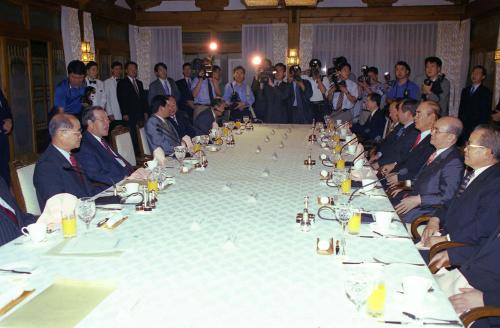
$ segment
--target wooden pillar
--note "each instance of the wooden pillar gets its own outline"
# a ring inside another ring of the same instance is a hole
[[[300,14],[299,9],[293,8],[294,9],[289,9],[288,22],[288,48],[294,48],[298,50],[299,50],[300,38]]]

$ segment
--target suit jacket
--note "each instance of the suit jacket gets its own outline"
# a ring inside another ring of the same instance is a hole
[[[468,140],[469,135],[477,125],[488,123],[490,119],[492,104],[492,94],[489,89],[481,84],[478,87],[472,95],[470,94],[471,86],[468,86],[462,89],[458,116],[463,123],[464,128],[461,137],[462,143]]]
[[[151,105],[152,100],[155,96],[160,95],[167,95],[162,83],[159,79],[154,80],[156,81],[151,82],[149,86],[148,99],[148,104]],[[174,97],[175,98],[177,102],[181,99],[181,94],[179,90],[175,81],[171,78],[167,77],[170,87],[170,95]]]
[[[405,222],[411,222],[420,216],[426,214],[431,214],[435,212],[435,206],[443,206],[448,204],[455,194],[461,182],[464,171],[464,167],[463,158],[460,152],[456,146],[452,146],[444,151],[429,164],[425,163],[415,179],[414,187],[410,195],[420,195],[421,199],[421,205],[408,212],[404,217]]]
[[[23,213],[16,203],[14,198],[10,192],[9,188],[5,182],[1,177],[0,179],[0,198],[8,204],[15,212],[18,223],[17,225],[5,214],[3,210],[0,210],[0,246],[16,238],[21,235],[21,228],[35,222],[36,220],[34,216],[27,213]]]
[[[403,168],[409,169],[407,173],[403,175],[398,175],[398,181],[409,180],[413,180],[427,161],[429,157],[435,150],[434,146],[430,142],[431,135],[429,134],[416,146],[407,153],[396,165],[393,172],[396,172]]]
[[[500,203],[497,198],[500,192],[500,163],[497,163],[484,171],[468,185],[464,192],[458,197],[455,196],[450,203],[448,208],[441,209],[437,214],[440,219],[440,223],[443,227],[443,231],[449,235],[451,241],[463,242],[468,244],[468,246],[448,249],[450,261],[453,265],[460,265],[468,259],[480,248],[486,243],[492,231],[494,231],[500,223]]]
[[[292,82],[289,83],[291,90],[291,96],[289,102],[289,111],[291,114],[291,123],[298,124],[303,124],[312,123],[312,112],[310,106],[310,99],[313,93],[311,83],[307,80],[302,80],[305,86],[304,90],[297,86],[297,92],[294,92]],[[295,93],[297,97],[297,109],[292,109],[295,99]]]
[[[266,109],[264,119],[266,123],[288,123],[287,118],[288,105],[293,94],[289,83],[284,81],[279,84],[279,86],[271,87],[269,85],[265,85],[262,91],[263,97],[266,103]]]
[[[179,91],[180,97],[177,101],[182,104],[189,100],[194,101],[194,97],[193,97],[191,89],[188,84],[184,77],[181,79],[177,80],[175,83]],[[191,82],[192,84],[192,79]]]
[[[170,117],[166,119],[174,126],[174,127],[181,138],[186,135],[190,137],[191,138],[195,136],[196,134],[194,128],[187,118],[186,118],[182,115],[176,115],[176,121],[172,118]]]
[[[139,91],[139,95],[135,90],[134,86],[128,77],[124,77],[126,78],[120,80],[117,85],[117,96],[120,108],[122,115],[129,115],[129,120],[134,121],[142,120],[144,117],[144,113],[148,113],[148,106],[146,98],[146,94],[144,90],[142,82],[136,79],[136,81]]]
[[[174,146],[181,146],[181,140],[174,126],[168,121],[163,122],[158,116],[152,115],[146,123],[145,128],[148,144],[152,152],[153,151],[160,146],[163,149],[166,155],[170,155],[174,153]]]
[[[81,143],[80,149],[76,154],[77,159],[88,179],[94,182],[101,183],[110,186],[120,181],[131,173],[132,167],[127,161],[116,152],[114,153],[127,165],[124,167],[120,164],[111,153],[108,152],[104,147],[89,131],[84,133]]]
[[[358,123],[353,124],[352,130],[355,134],[359,136],[365,141],[369,140],[376,141],[381,140],[383,136],[386,123],[386,117],[381,108],[377,110],[373,115],[369,117],[367,121],[362,125]]]
[[[203,111],[195,118],[194,123],[195,134],[198,135],[208,135],[211,129],[212,129],[213,123],[215,119],[212,109],[211,110],[210,108]]]
[[[79,198],[92,196],[98,191],[93,187],[83,173],[80,177],[65,157],[51,143],[37,161],[34,172],[33,181],[40,207],[43,210],[47,200],[53,196],[60,193],[69,193]]]
[[[396,127],[380,147],[379,150],[382,154],[381,158],[377,161],[380,166],[391,163],[398,162],[409,152],[417,137],[420,132],[415,128],[415,124],[413,123],[405,128],[401,125],[399,129]],[[398,137],[398,133],[402,128],[403,130],[402,134]]]

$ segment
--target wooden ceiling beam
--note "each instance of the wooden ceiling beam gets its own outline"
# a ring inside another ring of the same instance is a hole
[[[478,0],[471,2],[465,6],[465,10],[467,17],[474,18],[478,18],[478,17],[494,15],[500,13],[500,1],[496,0]]]
[[[135,12],[116,5],[107,0],[102,0],[98,1],[94,0],[38,0],[40,1],[32,0],[27,0],[26,2],[38,5],[42,5],[44,4],[61,6],[62,5],[87,11],[98,16],[103,17],[109,20],[130,24],[134,24],[135,20]]]

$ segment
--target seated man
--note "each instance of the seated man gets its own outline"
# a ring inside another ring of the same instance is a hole
[[[446,295],[451,296],[450,299],[457,313],[461,313],[472,308],[484,306],[493,306],[500,307],[500,225],[498,225],[486,242],[478,251],[469,258],[457,269],[449,271],[441,270],[436,276],[438,282],[441,288]],[[449,251],[454,249],[449,249],[436,254],[430,263],[440,269],[447,266],[456,265],[449,255]],[[492,318],[478,321],[474,327],[479,327],[500,326],[500,318]]]
[[[190,140],[189,136],[183,136],[182,140],[172,123],[167,120],[175,111],[176,107],[176,103],[174,98],[168,98],[162,95],[158,95],[153,98],[151,108],[152,114],[146,123],[145,130],[149,147],[154,150],[160,147],[164,151],[166,155],[172,155],[174,152],[174,147],[179,146],[182,144],[186,145]]]
[[[438,118],[439,109],[439,105],[432,101],[426,101],[419,104],[416,111],[415,122],[415,126],[420,132],[418,135],[409,152],[405,155],[397,162],[384,165],[381,170],[382,174],[387,176],[390,172],[397,172],[404,168],[408,170],[406,174],[393,175],[387,178],[387,182],[388,186],[393,188],[397,185],[398,181],[410,180],[414,179],[428,159],[429,157],[435,150],[434,146],[430,142],[430,137],[431,129]]]
[[[104,137],[108,136],[109,130],[109,120],[106,113],[102,107],[96,106],[90,108],[83,113],[82,124],[87,127],[87,131],[83,135],[80,151],[75,154],[79,162],[83,168],[85,174],[89,180],[109,186],[117,183],[132,173],[133,169],[129,163],[109,146]]]
[[[483,246],[493,230],[500,224],[500,204],[498,197],[500,190],[500,132],[493,127],[480,125],[471,133],[465,152],[465,164],[473,169],[464,178],[457,192],[448,207],[444,207],[437,212],[435,217],[431,218],[422,234],[422,242],[429,247],[439,242],[447,240],[466,243],[464,247],[453,248],[448,250],[450,261],[453,265],[461,265]],[[434,236],[439,230],[444,236]]]
[[[172,107],[170,112],[170,116],[167,119],[175,128],[179,136],[183,136],[187,135],[191,138],[195,136],[195,131],[192,125],[187,118],[182,115],[176,115],[178,112],[178,108],[175,99],[170,99],[174,97],[170,96],[169,95],[168,100]]]
[[[225,108],[225,101],[221,98],[215,98],[212,102],[211,108],[204,111],[200,113],[197,117],[194,122],[194,127],[197,135],[209,135],[211,128],[218,128],[217,120],[223,115]]]
[[[386,118],[384,114],[380,108],[381,95],[377,93],[370,93],[367,98],[366,105],[366,109],[371,113],[367,121],[363,124],[356,123],[352,125],[351,130],[359,137],[364,141],[379,142],[382,138],[384,133],[384,129],[386,124]]]
[[[55,115],[49,123],[49,133],[51,137],[51,143],[37,161],[34,173],[33,180],[40,208],[43,210],[46,202],[49,198],[56,194],[63,193],[69,193],[79,198],[84,197],[92,196],[97,192],[87,179],[76,158],[70,151],[79,147],[82,136],[81,134],[80,123],[73,115],[61,113]]]
[[[23,213],[16,203],[15,199],[10,192],[9,188],[4,180],[0,176],[0,246],[7,243],[21,235],[21,228],[33,223],[37,221],[33,215],[27,213]]]
[[[400,124],[394,130],[378,148],[378,151],[375,157],[370,159],[376,169],[384,165],[394,163],[399,161],[409,152],[417,137],[419,132],[415,127],[414,118],[418,103],[413,100],[403,100],[399,106],[397,111],[398,119]]]
[[[431,155],[414,180],[413,190],[409,193],[401,192],[403,189],[396,189],[391,194],[396,204],[395,208],[400,216],[404,215],[404,221],[410,223],[420,216],[428,214],[433,214],[436,210],[436,206],[442,206],[448,203],[454,196],[460,184],[464,169],[463,159],[458,149],[455,145],[461,133],[463,125],[460,120],[454,117],[443,117],[437,121],[431,131],[431,143],[437,150]]]

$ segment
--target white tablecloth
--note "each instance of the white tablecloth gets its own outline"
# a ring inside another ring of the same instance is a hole
[[[48,256],[46,252],[63,239],[60,235],[52,236],[46,242],[36,245],[22,237],[0,248],[0,266],[22,260],[38,267],[31,277],[26,277],[24,284],[37,289],[35,295],[51,284],[56,277],[91,280],[110,280],[118,285],[117,290],[80,323],[81,327],[145,326],[180,327],[382,327],[375,319],[356,313],[353,304],[346,298],[343,280],[354,272],[365,272],[366,280],[378,276],[384,281],[387,289],[385,320],[406,320],[400,312],[413,309],[400,292],[402,278],[407,275],[417,275],[433,279],[427,268],[407,265],[370,266],[358,265],[343,265],[339,256],[321,256],[316,254],[316,237],[340,239],[341,231],[338,222],[317,220],[308,233],[301,232],[295,221],[296,213],[302,211],[304,196],[310,196],[311,212],[317,212],[317,196],[331,196],[338,192],[319,181],[320,170],[324,169],[317,157],[324,152],[317,144],[308,143],[309,126],[268,126],[259,126],[236,137],[235,148],[222,148],[221,152],[207,153],[209,164],[205,171],[183,175],[172,169],[178,182],[160,194],[157,208],[151,213],[137,214],[129,208],[123,211],[130,218],[115,230],[102,232],[119,239],[119,246],[127,251],[121,256],[97,258]],[[347,259],[372,261],[373,256],[389,261],[424,263],[410,239],[363,238],[347,236]],[[426,305],[420,309],[420,313],[450,319],[457,319],[451,305],[434,283],[434,291],[426,296]],[[359,196],[352,203],[367,210],[394,210],[387,198]],[[302,164],[309,152],[318,164],[310,169]],[[402,225],[397,222],[393,233],[407,234]],[[363,225],[361,235],[372,234],[369,225]],[[110,213],[100,211],[93,223]],[[79,224],[79,233],[83,233],[84,225]],[[195,229],[193,223],[199,224],[199,230]],[[236,246],[231,248],[228,240]]]

